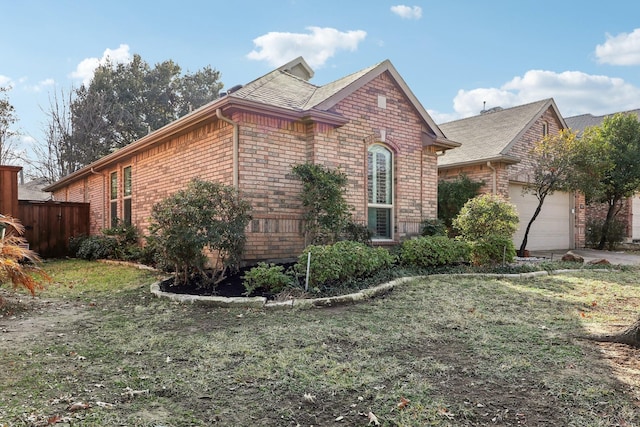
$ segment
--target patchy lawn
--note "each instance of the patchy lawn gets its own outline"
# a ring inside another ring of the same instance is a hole
[[[587,271],[529,279],[502,279],[450,276],[414,280],[382,298],[356,305],[304,311],[268,311],[239,309],[216,309],[201,305],[183,305],[151,297],[149,287],[155,276],[129,267],[67,261],[47,264],[55,282],[38,298],[1,292],[6,301],[0,309],[0,426],[43,426],[61,421],[67,425],[138,426],[360,426],[375,425],[371,412],[382,426],[541,426],[640,426],[640,350],[580,339],[585,334],[612,331],[637,319],[640,302],[638,269],[612,272]],[[101,285],[109,278],[117,278],[106,288]]]

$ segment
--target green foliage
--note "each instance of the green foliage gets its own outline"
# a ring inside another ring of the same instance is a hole
[[[343,229],[342,234],[340,240],[346,240],[358,242],[369,245],[371,245],[372,231],[365,225],[356,223],[352,221],[348,221]]]
[[[447,228],[443,220],[439,219],[424,219],[421,224],[421,236],[447,236]]]
[[[100,235],[89,236],[83,235],[72,237],[69,242],[70,253],[78,258],[87,260],[106,259],[114,259],[128,261],[142,261],[144,250],[139,244],[139,234],[137,229],[133,225],[118,221],[117,225],[108,229],[104,229]]]
[[[269,264],[262,262],[252,268],[243,276],[246,295],[251,295],[256,289],[261,289],[269,293],[276,294],[291,286],[297,282],[293,274],[285,270],[283,266],[279,265]]]
[[[460,174],[456,180],[450,181],[441,180],[438,184],[438,218],[442,220],[447,228],[451,228],[453,220],[458,214],[460,210],[468,200],[478,195],[480,189],[484,184],[484,182],[475,182],[470,179],[464,174]]]
[[[117,239],[103,235],[92,235],[90,236],[85,236],[75,240],[74,245],[77,245],[78,248],[75,257],[86,260],[109,259],[115,259],[117,243]]]
[[[483,237],[492,235],[505,237],[505,239],[511,239],[517,228],[519,219],[514,205],[497,195],[484,194],[471,199],[467,202],[460,211],[459,215],[453,220],[453,225],[460,233],[462,240],[475,241],[482,239]]]
[[[516,255],[515,247],[511,238],[503,235],[490,234],[470,242],[471,254],[471,262],[476,266],[501,264],[513,262]]]
[[[624,222],[614,218],[609,225],[606,237],[606,246],[608,250],[615,250],[618,244],[620,244],[624,240],[626,233],[626,225]],[[602,239],[602,232],[603,234],[605,219],[589,219],[586,225],[585,242],[588,247],[597,247]]]
[[[175,283],[186,283],[191,278],[198,277],[206,281],[207,286],[216,284],[224,278],[227,271],[234,272],[238,270],[246,240],[245,229],[250,220],[250,205],[242,200],[234,188],[194,178],[184,190],[179,191],[153,206],[150,232],[158,250],[162,265],[169,266],[175,273]],[[210,277],[205,272],[207,261],[206,251],[214,260],[213,273]]]
[[[305,211],[305,232],[307,240],[315,244],[329,244],[337,241],[351,220],[351,211],[344,196],[347,178],[344,173],[338,170],[331,170],[319,165],[306,163],[292,167],[293,174],[303,182],[303,190],[300,195]]]
[[[469,261],[469,244],[463,241],[449,238],[445,236],[431,236],[427,237],[421,237],[404,241],[401,246],[400,253],[400,260],[403,265],[412,266],[423,268],[434,267],[460,263]]]
[[[331,285],[344,280],[368,276],[381,269],[391,266],[395,260],[386,248],[368,246],[359,242],[347,241],[340,241],[331,245],[312,245],[307,247],[299,257],[296,268],[301,275],[306,270],[308,253],[311,252],[309,287],[317,287]]]

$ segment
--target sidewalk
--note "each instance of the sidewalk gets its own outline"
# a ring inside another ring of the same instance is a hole
[[[640,255],[627,253],[619,251],[610,251],[590,249],[574,249],[570,250],[565,250],[535,251],[531,251],[531,256],[549,259],[550,260],[558,261],[569,251],[575,255],[581,256],[587,262],[595,260],[606,259],[612,264],[617,265],[640,265]]]

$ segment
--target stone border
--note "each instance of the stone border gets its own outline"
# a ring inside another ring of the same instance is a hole
[[[399,278],[389,282],[370,288],[364,289],[354,293],[336,296],[312,299],[299,298],[282,301],[270,301],[265,297],[234,297],[202,296],[186,294],[177,294],[160,291],[160,281],[150,285],[150,292],[157,297],[169,299],[181,303],[200,303],[215,307],[227,308],[231,307],[265,309],[269,310],[288,309],[303,309],[331,307],[356,303],[389,293],[396,287],[414,279],[458,276],[467,277],[510,278],[515,278],[519,279],[583,271],[583,269],[563,269],[550,272],[544,270],[525,273],[506,274],[484,273],[440,274],[425,276],[415,276]],[[591,269],[588,271],[596,271],[605,272],[610,270],[604,269]]]

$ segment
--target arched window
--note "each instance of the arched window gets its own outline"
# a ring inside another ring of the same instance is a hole
[[[393,157],[392,152],[383,146],[378,144],[374,144],[368,150],[368,226],[373,235],[373,239],[383,240],[393,238],[392,230],[393,218]]]

